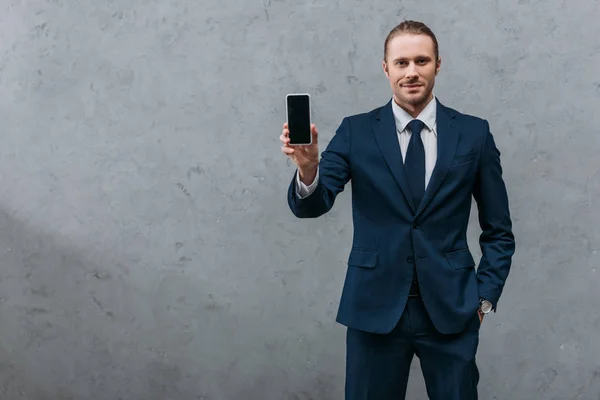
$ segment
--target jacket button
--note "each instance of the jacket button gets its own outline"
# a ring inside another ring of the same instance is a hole
[[[414,261],[414,257],[412,256],[408,256],[407,258],[407,262],[409,263],[413,263]]]

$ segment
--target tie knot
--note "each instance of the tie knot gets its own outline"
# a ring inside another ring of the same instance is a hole
[[[408,123],[408,126],[412,134],[419,135],[424,126],[424,124],[421,120],[415,119]]]

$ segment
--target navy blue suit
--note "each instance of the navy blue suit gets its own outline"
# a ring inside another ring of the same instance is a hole
[[[472,329],[478,335],[477,309],[480,297],[491,301],[495,311],[509,272],[515,247],[509,211],[508,197],[503,179],[499,153],[486,120],[460,113],[437,102],[437,161],[422,201],[419,205],[412,204],[410,190],[404,169],[390,100],[387,104],[370,112],[344,118],[320,159],[318,184],[313,194],[301,199],[296,195],[295,176],[288,189],[288,203],[294,215],[300,218],[317,218],[330,210],[339,194],[351,180],[354,235],[348,262],[348,267],[336,320],[349,328],[349,341],[357,345],[348,347],[348,363],[361,361],[351,353],[359,351],[356,346],[368,346],[370,339],[356,341],[356,334],[375,339],[396,333],[398,329],[419,325],[435,337],[454,338]],[[466,235],[472,199],[476,200],[482,233],[480,237],[482,257],[477,268],[467,244]],[[374,389],[359,388],[363,383],[347,383],[346,398],[385,400],[387,393],[399,394],[403,390],[378,392]],[[454,399],[457,395],[432,386],[441,384],[433,372],[427,386],[431,398]],[[409,292],[414,270],[417,274],[421,293],[420,304],[410,305]],[[384,366],[370,366],[369,375],[377,368],[391,375],[384,379],[405,379],[404,375],[395,375]],[[350,365],[346,379],[361,380],[361,369]],[[419,348],[408,351],[401,350],[398,354],[408,360],[407,371],[414,351],[419,357]],[[472,366],[470,378],[460,377],[462,381],[477,378],[476,367]],[[477,342],[469,344],[473,360]],[[459,399],[476,398],[476,394],[463,394]],[[390,360],[390,369],[398,361]],[[383,393],[376,398],[372,393]]]

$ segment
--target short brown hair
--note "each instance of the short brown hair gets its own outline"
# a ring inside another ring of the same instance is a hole
[[[435,35],[429,27],[423,23],[418,21],[406,20],[401,23],[392,29],[389,33],[385,41],[384,48],[384,61],[388,60],[387,59],[388,47],[388,43],[395,37],[401,34],[424,35],[429,36],[432,40],[434,44],[434,48],[436,60],[436,62],[439,58],[439,54],[438,43]]]

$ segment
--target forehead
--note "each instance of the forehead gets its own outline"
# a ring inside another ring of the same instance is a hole
[[[412,34],[402,33],[392,38],[388,44],[388,59],[407,58],[412,58],[420,56],[428,56],[435,59],[435,48],[433,40],[429,36],[422,34]]]

